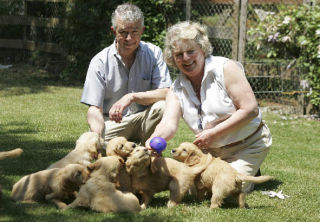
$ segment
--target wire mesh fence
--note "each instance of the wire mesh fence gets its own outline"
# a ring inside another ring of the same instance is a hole
[[[7,62],[28,61],[37,54],[38,56],[49,59],[35,60],[54,69],[65,62],[65,57],[61,57],[61,53],[64,49],[58,49],[60,39],[58,34],[58,28],[57,24],[62,24],[62,19],[68,7],[65,0],[43,1],[19,0],[0,0],[0,45],[1,51],[0,56],[1,62]],[[308,90],[303,82],[301,70],[289,61],[264,60],[258,57],[256,49],[248,43],[248,39],[245,39],[243,52],[244,58],[242,62],[244,66],[247,77],[261,105],[282,105],[288,105],[290,112],[294,106],[294,112],[303,112],[303,106],[307,100],[304,96]],[[168,26],[174,22],[188,19],[205,24],[208,28],[210,40],[213,46],[213,55],[229,57],[237,60],[239,57],[239,40],[241,25],[240,11],[242,6],[240,0],[174,0],[175,7],[179,7],[184,13],[179,14],[179,18],[175,15],[169,15],[167,19]],[[299,4],[303,2],[302,0],[288,0],[284,1],[276,0],[269,1],[259,0],[249,0],[246,10],[245,21],[245,30],[254,27],[270,13],[276,13],[278,9],[278,4]],[[177,74],[177,70],[172,70],[173,75]],[[43,50],[34,50],[41,46]],[[108,7],[103,10],[110,10]],[[12,40],[20,40],[15,42]]]
[[[245,69],[245,72],[259,102],[263,106],[268,106],[279,107],[283,112],[290,113],[301,113],[306,112],[305,107],[307,103],[305,95],[309,92],[302,78],[302,70],[291,61],[281,61],[262,58],[257,53],[257,49],[249,43],[246,37],[242,63]],[[200,0],[191,2],[191,20],[200,22],[208,26],[209,34],[213,47],[213,54],[219,56],[223,56],[239,60],[239,52],[237,48],[239,44],[239,31],[242,27],[241,21],[239,21],[240,13],[241,1],[227,0]],[[248,1],[246,12],[245,31],[257,25],[269,14],[278,12],[278,7],[282,4],[290,5],[303,3],[303,1],[269,1],[258,0],[254,1]]]
[[[235,10],[237,10],[233,0],[219,1],[207,1],[204,0],[200,1],[192,1],[191,8],[192,12],[191,15],[190,20],[200,22],[208,27],[209,36],[214,50],[213,54],[216,55],[223,56],[231,58],[232,54],[233,39],[235,38],[236,33],[234,33],[237,26],[237,20]]]

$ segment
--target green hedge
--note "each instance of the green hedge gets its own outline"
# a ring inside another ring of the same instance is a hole
[[[312,91],[309,96],[312,104],[319,108],[320,106],[320,24],[320,6],[316,5],[312,6],[305,4],[303,5],[293,5],[289,6],[285,5],[280,5],[277,12],[268,16],[255,27],[249,30],[248,34],[251,40],[249,43],[257,49],[257,55],[264,56],[267,58],[278,59],[283,59],[290,60],[302,69],[303,77],[308,81]]]

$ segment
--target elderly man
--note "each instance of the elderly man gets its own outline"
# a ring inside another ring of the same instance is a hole
[[[171,79],[160,48],[152,44],[141,41],[141,37],[145,28],[143,14],[139,8],[133,4],[125,3],[117,7],[112,15],[112,25],[111,29],[115,36],[115,40],[112,45],[104,49],[92,58],[89,66],[82,94],[81,102],[89,106],[87,114],[87,118],[90,130],[96,132],[108,141],[117,136],[124,136],[129,140],[144,144],[145,140],[150,136],[154,129],[161,119],[165,105],[164,100],[171,83]]]

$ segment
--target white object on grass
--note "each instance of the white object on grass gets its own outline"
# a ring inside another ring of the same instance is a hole
[[[0,69],[7,69],[12,67],[12,65],[1,65],[0,63]]]
[[[284,198],[291,197],[282,193],[282,190],[278,192],[270,191],[262,191],[262,194],[267,195],[270,197],[277,197],[281,199],[286,199]]]

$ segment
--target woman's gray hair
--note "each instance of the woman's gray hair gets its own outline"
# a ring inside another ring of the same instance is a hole
[[[133,4],[129,3],[123,3],[125,4],[118,5],[114,12],[112,14],[112,25],[116,30],[117,23],[116,19],[119,18],[122,20],[128,21],[131,22],[135,22],[140,21],[143,28],[144,24],[144,17],[142,12],[140,8]]]
[[[168,65],[172,67],[176,67],[173,56],[172,50],[180,43],[185,40],[189,40],[193,41],[200,46],[204,53],[206,57],[212,53],[212,46],[209,40],[207,29],[207,27],[198,23],[189,21],[185,21],[176,24],[168,28],[165,40],[164,57],[165,61]]]

